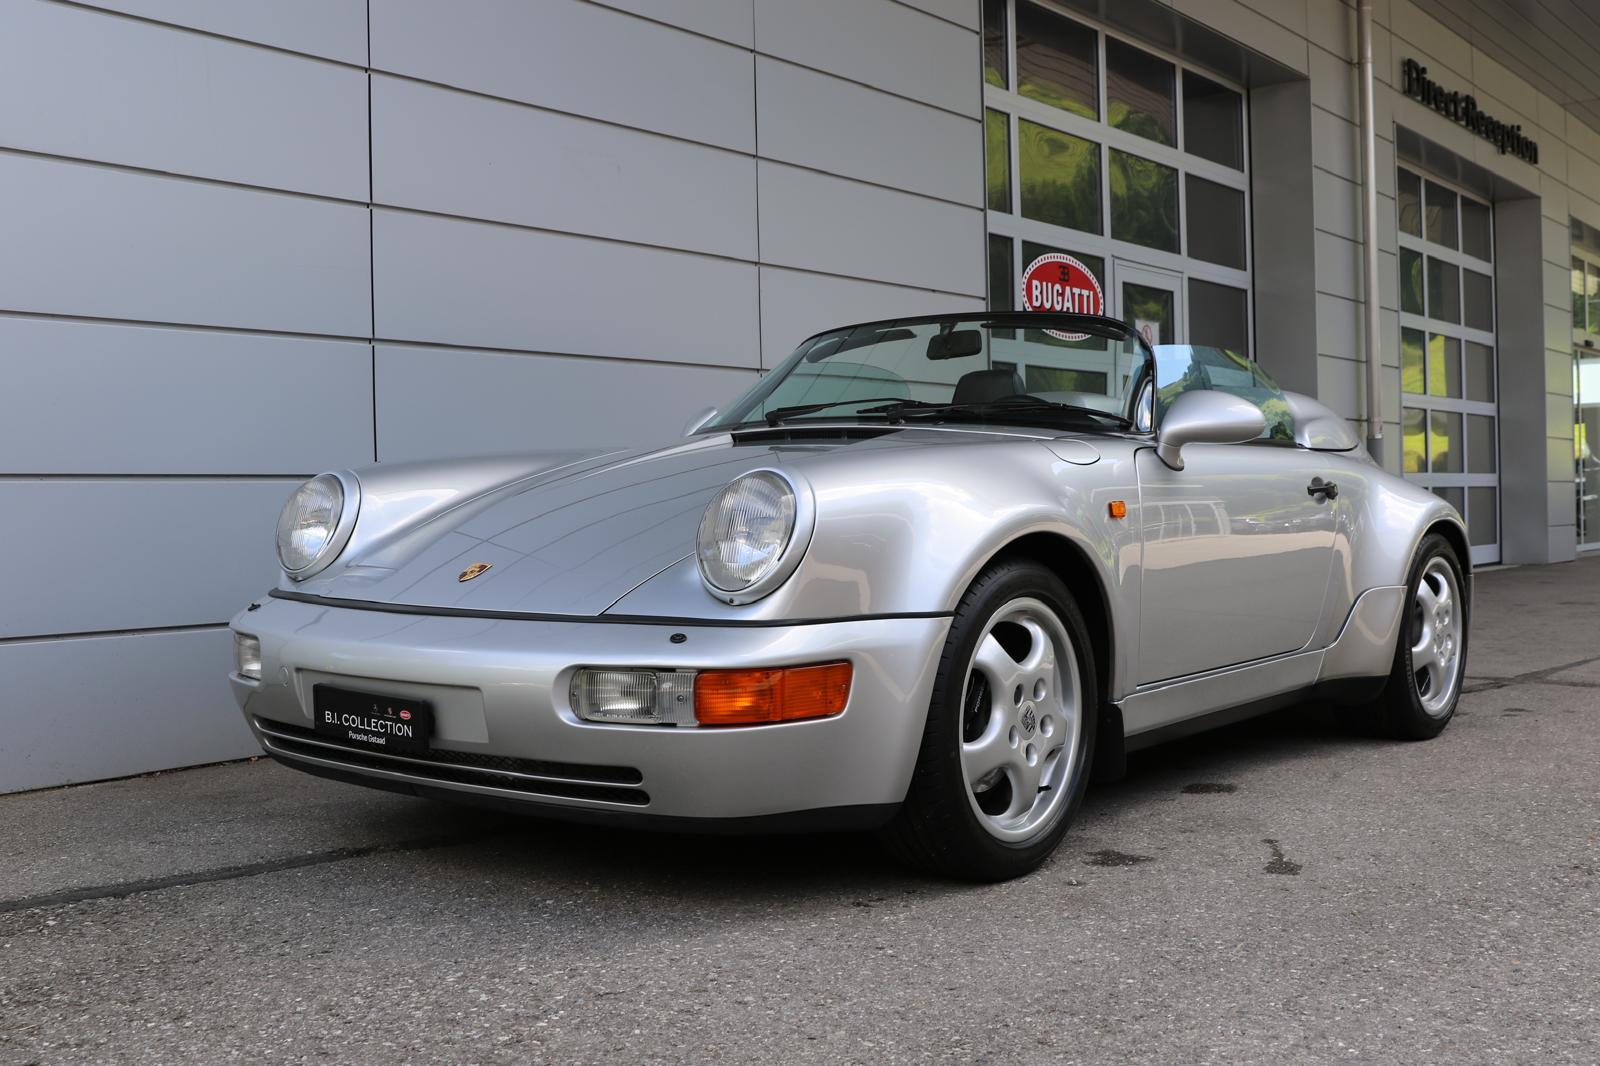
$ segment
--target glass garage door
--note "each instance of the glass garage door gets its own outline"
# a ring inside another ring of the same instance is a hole
[[[1474,564],[1500,561],[1497,390],[1492,208],[1487,203],[1403,166],[1398,172],[1402,470],[1409,477],[1456,505],[1466,519]]]
[[[991,308],[1017,307],[1016,287],[1026,267],[1042,254],[1060,252],[1073,256],[1094,275],[1104,294],[1106,310],[1160,341],[1218,345],[1248,355],[1251,350],[1249,175],[1245,95],[1238,86],[1091,22],[1049,0],[983,0],[987,206]]]

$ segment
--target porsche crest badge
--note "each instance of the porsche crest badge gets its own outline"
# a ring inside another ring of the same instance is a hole
[[[458,576],[458,582],[467,582],[481,575],[487,571],[492,567],[492,563],[482,562],[477,562],[464,569]]]

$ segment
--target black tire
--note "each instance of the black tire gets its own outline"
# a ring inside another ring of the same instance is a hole
[[[1099,712],[1099,692],[1089,631],[1071,593],[1051,571],[1030,560],[1012,560],[996,564],[978,576],[957,607],[937,672],[917,764],[903,807],[884,832],[891,851],[901,860],[923,871],[973,881],[1004,881],[1033,871],[1055,851],[1079,806],[1090,774]],[[1020,598],[1033,598],[1055,614],[1071,643],[1078,674],[1079,740],[1070,765],[1058,771],[1066,801],[1055,804],[1050,820],[1027,839],[1016,842],[1000,840],[980,823],[963,771],[961,754],[968,671],[979,641],[997,612]]]
[[[1438,534],[1427,534],[1419,545],[1409,575],[1403,616],[1391,674],[1383,690],[1370,709],[1366,722],[1380,735],[1402,740],[1427,740],[1437,736],[1448,726],[1458,704],[1465,676],[1468,639],[1470,631],[1470,610],[1459,556],[1448,540]],[[1459,602],[1454,609],[1459,613],[1455,650],[1458,661],[1454,668],[1453,692],[1444,706],[1430,711],[1425,704],[1411,650],[1418,640],[1424,620],[1416,603],[1420,585],[1437,559],[1453,572]]]

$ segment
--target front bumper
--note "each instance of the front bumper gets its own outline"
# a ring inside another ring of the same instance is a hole
[[[948,618],[893,618],[772,627],[717,627],[440,617],[377,612],[269,599],[234,618],[233,629],[261,639],[262,681],[229,678],[248,724],[268,755],[305,771],[379,787],[570,817],[700,824],[710,821],[824,825],[881,822],[903,800],[914,765]],[[596,724],[576,719],[566,698],[572,671],[579,666],[721,668],[780,666],[849,659],[855,673],[846,711],[829,719],[735,728],[683,728]],[[433,748],[426,756],[405,757],[353,749],[312,733],[312,688],[318,683],[427,700],[436,708]]]

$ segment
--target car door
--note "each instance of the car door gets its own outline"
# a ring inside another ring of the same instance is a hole
[[[1255,402],[1269,418],[1265,437],[1242,445],[1194,444],[1183,448],[1183,470],[1171,470],[1151,448],[1137,455],[1143,554],[1138,682],[1144,685],[1296,651],[1310,642],[1322,614],[1333,558],[1338,495],[1310,491],[1333,478],[1327,457],[1294,444],[1287,403],[1270,379],[1234,353],[1179,345],[1157,348],[1157,411],[1186,388],[1219,388]]]

